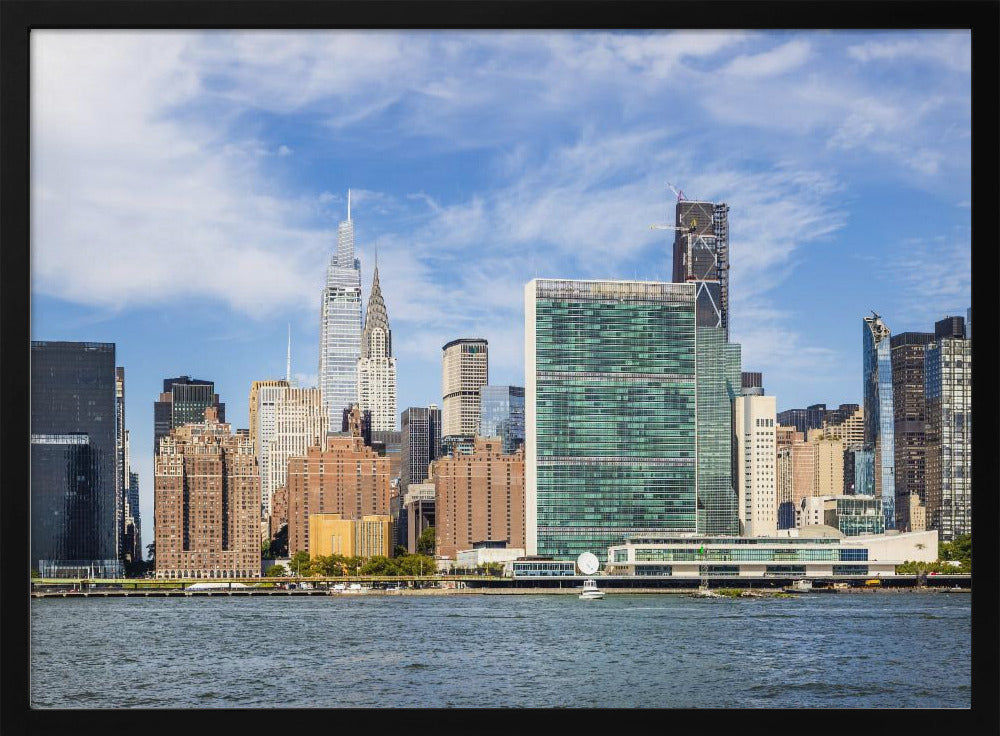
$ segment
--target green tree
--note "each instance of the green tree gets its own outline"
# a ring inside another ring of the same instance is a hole
[[[262,542],[261,550],[261,554],[262,558],[266,559],[271,558],[271,540],[266,540]]]
[[[268,567],[265,572],[265,577],[284,577],[288,575],[288,571],[283,564],[275,564]]]
[[[396,560],[398,574],[410,576],[429,575],[436,573],[437,569],[433,556],[419,555],[410,555]]]
[[[409,553],[406,547],[402,545],[395,545],[392,556],[395,558],[399,558],[407,556]]]
[[[300,550],[290,559],[290,568],[293,574],[299,575],[304,574],[308,575],[307,571],[310,566],[310,557],[308,551]]]
[[[30,577],[33,578],[40,578],[40,574],[38,570],[33,568],[30,571]]]
[[[498,577],[503,574],[504,564],[497,562],[487,562],[478,566],[477,571],[478,574]]]
[[[419,535],[417,546],[417,554],[432,555],[435,553],[435,527],[428,527]]]
[[[370,575],[385,576],[398,574],[397,566],[392,559],[379,555],[370,558],[361,568],[361,574],[366,575]]]

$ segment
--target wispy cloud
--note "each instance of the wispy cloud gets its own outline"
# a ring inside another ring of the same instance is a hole
[[[923,61],[957,71],[968,72],[971,68],[971,33],[962,31],[947,34],[935,33],[917,33],[917,38],[910,34],[905,38],[887,39],[883,38],[851,46],[847,49],[847,53],[851,58],[864,63],[875,62]]]
[[[810,51],[810,45],[807,41],[797,39],[786,43],[765,52],[757,54],[736,56],[725,68],[724,73],[743,78],[759,78],[775,76],[798,68],[807,61]]]

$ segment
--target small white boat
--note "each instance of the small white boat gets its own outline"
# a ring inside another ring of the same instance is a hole
[[[580,599],[591,600],[603,599],[605,597],[605,593],[597,588],[596,580],[592,579],[588,579],[584,581],[583,590],[579,596]]]

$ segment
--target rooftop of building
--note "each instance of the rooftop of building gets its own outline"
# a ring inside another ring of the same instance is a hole
[[[488,340],[485,338],[458,338],[446,343],[441,350],[446,350],[450,347],[463,344],[479,344],[488,345]]]

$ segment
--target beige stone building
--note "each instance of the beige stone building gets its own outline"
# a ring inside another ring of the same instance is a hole
[[[287,476],[288,498],[288,528],[289,554],[294,555],[297,551],[309,549],[309,515],[317,513],[336,513],[347,519],[358,519],[368,515],[389,515],[390,483],[390,458],[377,455],[360,437],[330,436],[326,451],[316,447],[309,448],[305,455],[289,459]]]
[[[821,430],[810,431],[809,443],[815,446],[814,472],[814,483],[811,495],[816,496],[838,496],[843,494],[844,474],[844,443],[839,439],[826,437]]]
[[[775,534],[777,530],[776,446],[775,440],[776,408],[774,396],[754,395],[745,395],[734,398],[734,426],[736,461],[735,477],[738,493],[738,510],[741,536],[769,536]]]
[[[828,418],[824,418],[823,427],[823,436],[830,439],[839,439],[843,444],[845,449],[858,449],[864,446],[864,412],[863,407],[859,406],[849,415],[843,418],[838,414],[832,421]]]
[[[309,516],[309,544],[308,551],[311,558],[334,555],[366,558],[391,555],[392,520],[390,515],[368,515],[358,519],[346,519],[337,513],[314,513]]]
[[[258,392],[258,434],[255,444],[262,482],[262,500],[264,519],[272,512],[272,499],[274,491],[285,484],[289,457],[304,455],[309,447],[317,446],[322,447],[327,434],[327,416],[322,406],[319,388],[299,388],[286,386],[262,386]]]
[[[794,526],[802,526],[805,522],[801,517],[802,500],[809,497],[838,496],[842,494],[844,478],[843,474],[844,448],[841,440],[825,438],[822,430],[809,430],[807,442],[795,441],[778,450],[777,477],[779,515],[779,528],[790,528],[794,512]],[[784,433],[785,438],[801,434]],[[782,513],[782,503],[786,504]]]
[[[154,468],[154,521],[156,545],[155,574],[157,578],[234,578],[260,577],[261,572],[260,519],[260,481],[250,436],[246,433],[232,434],[230,425],[218,421],[218,410],[210,406],[203,423],[182,425],[161,438]]]
[[[442,390],[443,398],[442,421],[442,437],[464,436],[469,438],[478,434],[480,418],[480,388],[488,383],[488,345],[485,339],[463,339],[452,340],[443,347],[442,368]]]
[[[505,541],[508,547],[521,548],[525,547],[525,484],[523,447],[512,455],[501,454],[502,439],[476,437],[472,455],[461,455],[456,451],[452,456],[438,459],[431,467],[431,479],[435,487],[435,539],[437,555],[454,559],[458,551],[471,549],[475,541]]]

